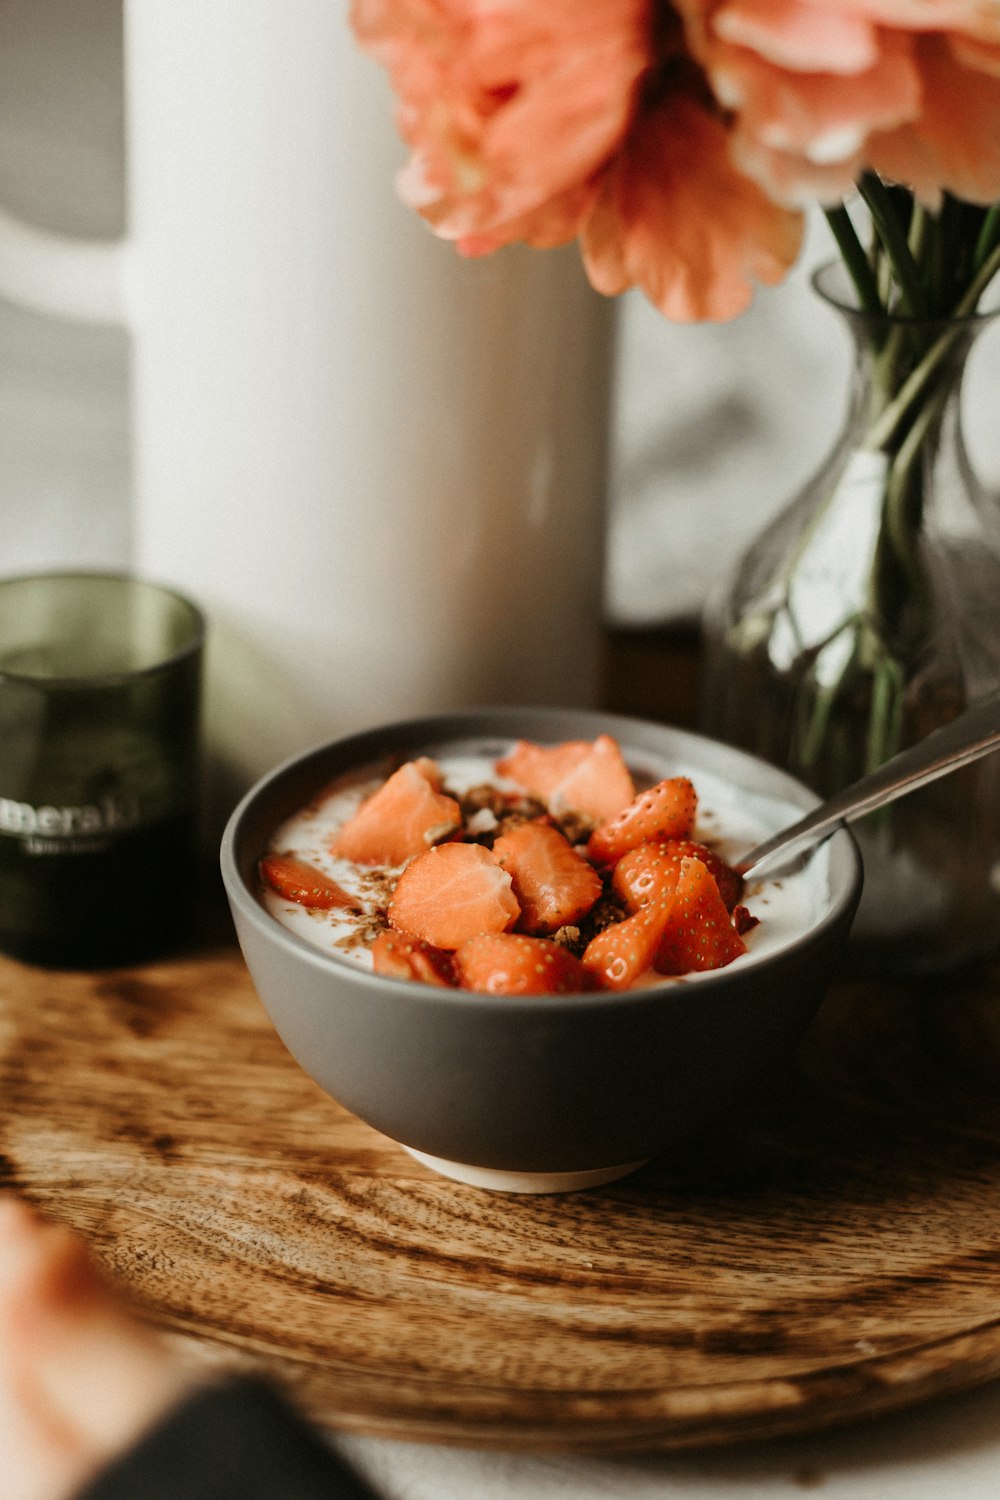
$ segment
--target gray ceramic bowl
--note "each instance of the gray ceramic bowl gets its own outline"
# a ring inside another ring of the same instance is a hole
[[[221,846],[222,874],[243,952],[258,993],[289,1052],[318,1084],[350,1111],[439,1170],[477,1185],[523,1191],[553,1191],[611,1180],[694,1134],[805,1031],[823,997],[849,931],[861,889],[861,865],[852,835],[842,830],[806,862],[818,908],[803,930],[772,952],[684,982],[630,991],[549,998],[491,996],[378,977],[299,938],[265,910],[258,895],[256,864],[276,828],[336,776],[393,752],[407,755],[453,739],[533,740],[543,743],[613,734],[628,754],[665,762],[661,776],[685,769],[698,787],[699,771],[733,784],[740,800],[764,798],[785,804],[769,832],[816,803],[815,795],[790,777],[741,752],[683,731],[626,718],[576,711],[508,708],[457,713],[393,724],[331,742],[283,764],[255,785],[232,815]]]

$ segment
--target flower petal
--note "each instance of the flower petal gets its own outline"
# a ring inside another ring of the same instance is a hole
[[[638,284],[667,317],[682,322],[731,319],[746,309],[752,299],[755,281],[773,285],[782,279],[798,254],[803,230],[800,216],[774,205],[756,186],[736,170],[729,155],[729,135],[721,121],[685,93],[676,93],[642,116],[641,121],[603,177],[597,203],[584,228],[582,239],[587,272],[597,289],[612,294]]]
[[[878,56],[878,40],[871,19],[845,6],[820,5],[811,0],[728,0],[715,11],[713,25],[716,35],[724,42],[751,50],[774,64],[801,72],[818,72],[836,74],[855,74],[871,68]]]
[[[593,205],[597,191],[597,182],[593,179],[575,185],[562,194],[558,194],[520,218],[508,221],[482,233],[459,236],[457,248],[463,255],[474,257],[486,255],[506,244],[524,242],[538,249],[550,249],[565,243],[579,234]]]
[[[960,58],[969,55],[943,37],[931,36],[919,39],[917,52],[922,88],[923,103],[919,118],[890,132],[874,134],[868,154],[874,168],[887,177],[910,187],[932,207],[936,206],[942,186],[967,201],[989,205],[1000,197],[1000,65],[988,71],[967,67]]]
[[[397,122],[415,157],[399,186],[405,197],[445,237],[471,241],[518,222],[592,177],[625,134],[632,111],[637,80],[650,63],[648,30],[649,0],[549,0],[541,7],[533,0],[506,0],[506,4],[474,5],[456,0],[353,0],[352,22],[361,45],[387,67],[400,102]]]
[[[826,203],[845,196],[860,171],[872,167],[888,179],[913,187],[925,202],[935,207],[943,190],[980,203],[1000,197],[1000,105],[996,99],[1000,68],[1000,4],[995,0],[677,0],[691,47],[705,68],[718,97],[734,112],[734,153],[739,166],[779,201],[798,204],[815,195]]]

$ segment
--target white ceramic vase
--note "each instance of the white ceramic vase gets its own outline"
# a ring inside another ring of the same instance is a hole
[[[0,218],[0,289],[59,315],[126,322],[132,334],[135,568],[191,594],[209,614],[207,733],[224,801],[274,763],[324,738],[384,719],[485,702],[593,704],[598,688],[604,558],[606,465],[615,310],[587,286],[574,248],[542,254],[520,248],[465,262],[397,201],[392,180],[403,156],[382,71],[357,51],[342,7],[315,0],[125,0],[128,238],[120,245],[73,245]]]

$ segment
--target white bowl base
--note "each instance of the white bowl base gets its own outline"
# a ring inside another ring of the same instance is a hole
[[[645,1165],[649,1158],[615,1166],[574,1172],[519,1172],[485,1168],[451,1161],[424,1153],[408,1146],[403,1148],[415,1159],[439,1174],[470,1186],[497,1192],[547,1194],[570,1192],[609,1183],[628,1175]]]

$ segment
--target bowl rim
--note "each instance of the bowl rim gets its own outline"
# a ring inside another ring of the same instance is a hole
[[[442,711],[382,722],[316,743],[276,764],[247,790],[229,816],[221,840],[219,856],[222,879],[230,904],[264,937],[311,966],[375,992],[395,994],[413,1001],[415,988],[426,1003],[468,1005],[472,999],[479,1008],[503,1011],[538,1010],[539,995],[495,995],[380,975],[344,960],[293,932],[268,912],[244,876],[239,853],[248,822],[284,784],[301,775],[312,762],[321,763],[334,754],[345,763],[333,776],[398,751],[463,737],[529,738],[516,730],[528,721],[553,728],[567,720],[613,735],[621,744],[666,735],[675,745],[712,750],[712,758],[724,757],[765,773],[777,797],[784,793],[806,812],[821,802],[820,797],[791,774],[746,751],[685,728],[642,718],[583,708],[503,704]],[[840,888],[833,892],[829,906],[818,921],[778,949],[753,959],[753,974],[762,976],[822,940],[859,898],[864,871],[857,841],[848,825],[841,825],[826,841],[831,853],[831,885],[838,875]],[[663,982],[621,991],[583,991],[542,997],[550,1010],[611,1005],[619,1009],[685,997],[693,991],[689,976],[663,976]],[[695,987],[699,993],[732,981],[733,967],[698,973]],[[469,728],[469,722],[492,720],[496,728]],[[318,792],[332,775],[317,774],[314,790]],[[272,828],[282,822],[282,815],[274,817]],[[308,794],[294,805],[304,805]]]

